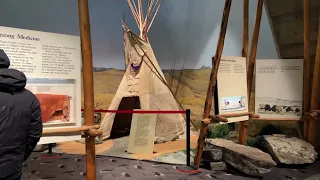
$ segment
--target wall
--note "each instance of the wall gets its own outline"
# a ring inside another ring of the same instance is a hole
[[[272,23],[277,43],[279,46],[279,51],[282,58],[304,58],[304,23],[303,0],[267,0],[266,2],[269,10],[270,16],[272,20],[271,23]],[[319,25],[320,9],[320,1],[310,0],[310,51],[311,71],[311,75],[313,75],[314,61],[316,53],[318,30]],[[320,146],[320,133],[318,130],[318,143]],[[300,127],[301,131],[303,126],[301,122]],[[318,129],[320,129],[320,123],[318,123]],[[310,77],[310,83],[312,80]]]

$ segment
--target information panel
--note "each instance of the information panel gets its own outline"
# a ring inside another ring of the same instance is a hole
[[[256,114],[260,114],[260,118],[274,118],[272,119],[282,118],[280,119],[286,118],[299,120],[301,115],[302,110],[303,90],[303,59],[261,59],[256,61],[256,73],[255,104],[255,108]]]
[[[128,153],[151,154],[153,154],[154,147],[155,133],[157,114],[144,114],[134,113],[132,117],[132,122],[130,132],[128,147]]]
[[[248,112],[247,90],[247,86],[246,59],[242,57],[227,56],[225,57],[221,57],[218,73],[217,80],[217,89],[216,94],[217,94],[215,103],[219,106],[215,109],[217,109],[219,113],[217,114],[226,114],[244,112]],[[240,117],[228,118],[228,123],[241,121],[248,120],[248,116],[244,116]]]
[[[44,129],[60,128],[77,127],[81,126],[81,54],[80,37],[67,35],[43,32],[14,28],[0,26],[0,48],[4,50],[11,62],[10,67],[24,72],[28,79],[26,88],[35,94],[39,101],[41,106]],[[38,144],[43,144],[74,140],[81,138],[80,134],[71,134],[73,135],[53,136],[43,136]]]

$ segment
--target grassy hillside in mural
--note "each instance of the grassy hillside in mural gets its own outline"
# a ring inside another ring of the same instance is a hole
[[[200,121],[202,118],[202,114],[208,86],[210,73],[211,69],[205,67],[200,69],[184,69],[181,76],[181,71],[177,70],[172,73],[168,70],[163,70],[168,84],[172,88],[170,88],[185,109],[191,109],[191,118],[194,123],[198,126],[200,125]],[[94,68],[94,100],[96,105],[96,109],[108,109],[109,105],[113,98],[124,75],[124,71],[122,70],[99,68]],[[296,133],[295,126],[295,122],[267,121],[251,121],[249,124],[249,131],[248,133],[253,135],[257,133],[264,127],[268,124],[273,124],[281,128],[286,134],[290,134],[295,135]],[[254,92],[252,92],[251,97],[251,102],[249,106],[250,111],[254,113]],[[82,99],[82,108],[83,106],[83,97]],[[170,76],[171,73],[174,76]]]
[[[210,72],[210,68],[200,68],[202,69],[188,70],[184,70],[181,77],[181,71],[178,70],[173,73],[174,74],[172,78],[170,78],[170,70],[163,70],[168,84],[171,90],[176,96],[179,101],[185,109],[192,109],[192,120],[196,122],[200,120],[202,115],[203,107],[205,100],[208,83]],[[94,99],[98,109],[108,109],[109,105],[111,102],[115,94],[122,79],[124,74],[124,70],[108,69],[100,69],[94,71],[94,92],[95,96]],[[83,97],[82,99],[82,107],[83,105]]]

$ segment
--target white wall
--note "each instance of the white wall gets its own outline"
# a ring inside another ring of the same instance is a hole
[[[184,63],[185,68],[199,68],[203,66],[211,66],[211,58],[215,53],[221,22],[224,4],[225,0],[164,0],[158,15],[149,34],[149,38],[153,47],[161,67],[164,69],[170,69],[174,60],[176,60],[176,69],[180,69]],[[5,26],[51,32],[75,35],[79,35],[79,31],[77,5],[77,0],[1,0],[0,13],[0,26]],[[121,22],[122,15],[125,14],[125,20],[129,26],[135,29],[135,25],[132,18],[130,10],[125,0],[92,0],[90,3],[90,9],[91,31],[94,61],[94,65],[112,68],[124,68],[123,51],[123,44]],[[242,43],[243,0],[233,0],[231,10],[223,55],[230,55],[241,56]],[[265,9],[263,11],[259,42],[257,54],[257,58],[276,58],[278,57],[269,23]],[[257,0],[250,0],[250,36],[252,33],[254,24]]]

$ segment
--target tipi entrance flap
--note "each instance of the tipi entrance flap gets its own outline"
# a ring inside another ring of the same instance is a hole
[[[110,138],[117,138],[125,136],[128,136],[130,132],[132,118],[132,114],[128,113],[116,113],[112,127],[110,135]],[[123,97],[118,107],[118,110],[129,110],[140,109],[140,100],[138,96],[133,96],[135,97]]]

